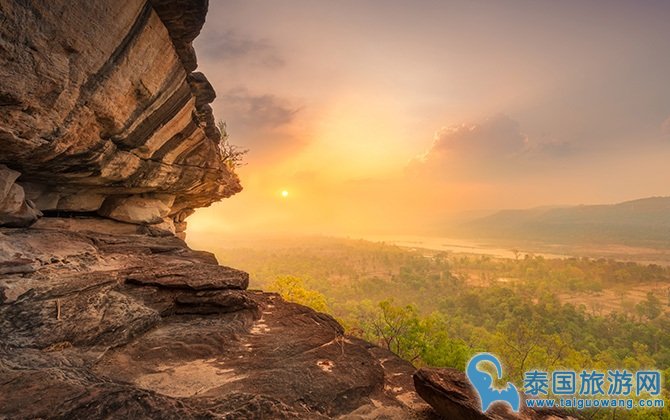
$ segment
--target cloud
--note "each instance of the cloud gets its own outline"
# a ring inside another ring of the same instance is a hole
[[[291,100],[273,94],[257,94],[241,87],[230,90],[218,95],[217,100],[218,119],[226,121],[232,143],[249,149],[248,162],[265,162],[272,159],[278,159],[295,153],[301,148],[305,146],[308,137],[304,135],[304,118],[297,118],[302,108],[294,104]]]
[[[521,132],[519,123],[505,115],[500,114],[476,124],[464,124],[443,128],[436,132],[432,146],[422,159],[427,162],[434,160],[441,160],[452,157],[461,158],[472,158],[493,157],[497,158],[522,153],[527,147],[527,136]]]
[[[196,46],[198,53],[211,60],[230,63],[233,62],[240,62],[247,65],[250,64],[274,69],[284,65],[284,60],[279,53],[275,45],[264,39],[258,39],[245,36],[233,31],[228,31],[222,34],[207,32],[196,39]]]
[[[306,144],[305,136],[300,133],[305,122],[295,119],[301,108],[288,99],[257,88],[253,80],[260,80],[285,65],[285,61],[274,43],[262,38],[249,36],[236,30],[218,31],[213,26],[209,26],[195,41],[201,67],[217,89],[217,98],[214,103],[217,119],[226,121],[231,143],[250,150],[246,160],[250,163],[269,160],[294,153]],[[250,83],[255,86],[250,89],[246,88]]]
[[[458,181],[496,180],[506,177],[522,176],[549,169],[553,160],[556,164],[561,160],[574,156],[578,151],[572,142],[559,140],[533,142],[523,130],[518,122],[502,113],[478,122],[445,127],[437,131],[432,144],[426,153],[412,160],[406,168],[407,174],[437,181],[451,180]]]
[[[427,177],[434,180],[462,178],[477,178],[484,176],[510,160],[519,156],[528,151],[528,138],[521,130],[519,123],[505,115],[500,114],[476,123],[462,124],[442,128],[436,132],[431,146],[426,153],[412,160],[406,168],[407,175]]]
[[[237,124],[242,125],[247,128],[261,129],[276,128],[291,123],[300,109],[300,108],[290,104],[288,100],[269,94],[252,94],[247,89],[241,88],[237,88],[228,91],[221,95],[220,97],[224,113],[230,117]]]

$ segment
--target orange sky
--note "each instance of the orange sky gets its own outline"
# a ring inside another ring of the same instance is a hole
[[[670,24],[670,4],[660,1],[623,2],[571,1],[560,2],[528,1],[473,2],[469,1],[324,1],[300,0],[230,1],[211,1],[208,21],[196,44],[200,67],[218,91],[214,114],[228,123],[231,142],[250,149],[246,165],[239,170],[245,190],[237,196],[196,213],[189,221],[191,230],[231,232],[288,232],[342,234],[439,232],[440,226],[481,210],[557,204],[604,203],[670,193],[670,80]]]

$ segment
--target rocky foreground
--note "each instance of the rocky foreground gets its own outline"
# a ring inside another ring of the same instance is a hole
[[[415,373],[415,367],[382,348],[344,334],[342,327],[329,316],[286,301],[276,294],[248,289],[248,274],[219,264],[211,253],[190,250],[183,241],[171,235],[154,236],[143,227],[97,218],[43,218],[30,228],[0,228],[0,418],[181,418],[273,419],[277,418],[420,419],[517,419],[521,420],[569,418],[558,413],[526,410],[516,416],[505,406],[495,406],[486,414],[480,413],[478,399],[463,373],[450,369],[422,369]]]
[[[210,253],[189,250],[181,240],[172,236],[154,237],[136,233],[136,226],[95,219],[43,219],[29,229],[2,229],[0,239],[0,379],[0,418],[326,418],[425,418],[431,411],[415,393],[410,379],[415,368],[392,354],[363,341],[344,336],[341,326],[328,316],[299,305],[286,302],[276,294],[247,290],[248,276],[244,272],[219,265]]]
[[[183,241],[187,218],[195,210],[241,191],[240,183],[222,145],[210,106],[216,93],[203,74],[194,71],[197,65],[192,43],[205,21],[208,0],[32,1],[0,0],[0,418],[367,418],[418,418],[431,411],[412,389],[412,366],[378,347],[343,335],[342,327],[331,317],[283,300],[275,294],[247,290],[248,274],[218,264],[212,254],[190,250]]]

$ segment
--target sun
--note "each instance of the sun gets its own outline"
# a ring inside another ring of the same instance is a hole
[[[281,192],[281,196],[284,198],[287,198],[289,194],[290,193],[286,190],[284,190]]]

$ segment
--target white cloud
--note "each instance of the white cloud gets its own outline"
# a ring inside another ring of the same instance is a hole
[[[418,176],[435,181],[443,180],[474,179],[490,176],[494,172],[503,170],[506,165],[528,151],[528,143],[527,136],[521,131],[519,123],[505,115],[500,114],[478,123],[462,124],[443,128],[437,131],[430,149],[423,155],[412,160],[406,169],[409,176]]]
[[[575,155],[577,149],[572,142],[559,140],[532,142],[524,132],[518,122],[502,113],[476,123],[467,123],[443,128],[437,131],[432,145],[425,154],[412,160],[406,169],[409,175],[437,181],[469,181],[498,180],[505,177],[524,176],[535,174],[540,170],[548,170],[552,161],[556,163]]]
[[[498,158],[517,154],[523,152],[527,147],[527,136],[521,132],[519,123],[505,115],[500,114],[476,124],[464,124],[442,128],[435,134],[435,138],[430,150],[424,156],[424,160],[442,159],[452,156],[459,158],[478,157],[494,157]]]

